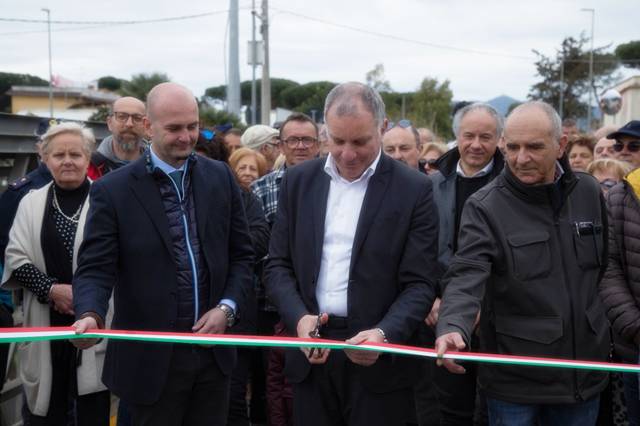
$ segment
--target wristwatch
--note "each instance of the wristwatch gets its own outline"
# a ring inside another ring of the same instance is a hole
[[[235,314],[232,308],[226,304],[222,303],[220,303],[215,307],[221,310],[222,310],[226,317],[227,321],[227,327],[231,327],[234,325],[235,321]]]

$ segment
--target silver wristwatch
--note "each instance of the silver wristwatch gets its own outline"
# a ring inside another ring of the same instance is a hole
[[[232,308],[226,304],[221,303],[216,306],[216,308],[222,310],[226,317],[227,321],[227,327],[231,327],[234,325],[235,321],[235,316],[234,312]]]

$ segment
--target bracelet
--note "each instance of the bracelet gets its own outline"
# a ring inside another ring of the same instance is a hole
[[[385,332],[380,328],[376,328],[375,330],[383,337],[383,342],[385,343],[389,343],[386,336]]]

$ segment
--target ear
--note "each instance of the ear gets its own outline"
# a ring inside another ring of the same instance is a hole
[[[559,142],[559,147],[558,152],[557,159],[559,159],[564,155],[566,147],[568,142],[568,138],[566,134],[563,134],[560,139]]]
[[[107,126],[110,132],[113,133],[112,124],[113,126],[113,115],[108,115],[106,120]]]
[[[143,124],[145,132],[145,133],[149,135],[149,137],[153,137],[153,133],[151,123],[146,115],[143,118]]]

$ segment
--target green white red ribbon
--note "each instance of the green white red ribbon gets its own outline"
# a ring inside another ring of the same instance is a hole
[[[22,342],[98,338],[152,342],[161,342],[178,344],[221,345],[235,346],[292,348],[311,347],[340,350],[346,349],[375,351],[387,353],[430,358],[441,358],[487,363],[558,368],[597,370],[603,371],[640,373],[640,365],[603,362],[521,356],[467,352],[448,352],[439,357],[434,349],[392,344],[377,344],[373,343],[356,345],[347,344],[343,341],[305,338],[205,334],[111,330],[90,330],[86,333],[79,335],[70,327],[50,327],[46,328],[0,328],[0,343],[17,343]]]

